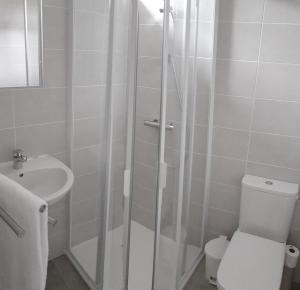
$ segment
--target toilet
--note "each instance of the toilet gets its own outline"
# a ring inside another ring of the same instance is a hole
[[[235,232],[224,255],[219,267],[217,275],[217,285],[219,290],[279,290],[283,271],[285,256],[285,247],[296,202],[298,198],[299,185],[249,175],[245,175],[242,181],[242,188],[240,210],[239,228]]]

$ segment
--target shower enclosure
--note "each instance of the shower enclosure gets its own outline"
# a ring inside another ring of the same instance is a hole
[[[70,108],[70,163],[75,175],[75,181],[70,200],[70,228],[68,256],[92,289],[119,290],[123,289],[136,290],[171,290],[180,289],[202,256],[204,240],[205,200],[205,180],[207,176],[207,148],[208,120],[199,114],[204,110],[208,111],[208,105],[203,109],[207,95],[200,93],[197,59],[200,4],[195,0],[111,0],[99,1],[73,1],[72,6],[70,49],[71,77],[69,81]]]

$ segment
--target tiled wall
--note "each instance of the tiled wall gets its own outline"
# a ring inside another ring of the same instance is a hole
[[[72,193],[71,208],[71,214],[72,220],[71,229],[71,246],[76,245],[97,235],[99,221],[99,204],[104,188],[104,183],[103,176],[105,168],[103,157],[103,152],[105,145],[104,135],[106,64],[107,60],[106,54],[107,46],[107,12],[106,1],[83,1],[77,0],[73,2],[73,49],[72,92],[72,112],[73,120],[72,149],[71,166],[75,176],[75,180]]]
[[[300,183],[300,88],[299,84],[300,76],[300,1],[272,0],[257,0],[253,1],[235,0],[220,0],[219,28],[217,56],[217,70],[214,120],[211,192],[209,215],[209,222],[210,238],[220,233],[224,233],[230,236],[237,227],[238,223],[241,178],[246,173],[292,182]],[[300,247],[300,205],[298,202],[290,237],[290,242]]]
[[[12,152],[14,148],[22,148],[30,156],[36,156],[42,154],[48,153],[58,157],[64,162],[67,150],[66,139],[66,106],[67,102],[66,97],[66,75],[67,15],[68,13],[66,1],[54,1],[46,0],[43,7],[44,15],[44,56],[45,84],[44,88],[4,89],[0,89],[0,162],[8,161],[12,159]],[[66,243],[66,205],[65,201],[61,201],[60,203],[49,208],[49,215],[59,218],[59,224],[54,229],[49,225],[50,245],[50,257],[59,255],[65,247]]]

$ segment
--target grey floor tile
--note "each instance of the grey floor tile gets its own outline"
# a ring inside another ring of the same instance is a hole
[[[47,277],[46,290],[70,290],[66,285],[60,274],[54,264],[50,261],[48,265],[48,272]]]
[[[80,276],[77,271],[66,256],[62,256],[53,260],[53,264],[54,264],[63,280],[68,287],[72,290],[90,290],[90,289]]]

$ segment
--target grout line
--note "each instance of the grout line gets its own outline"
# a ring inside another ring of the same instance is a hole
[[[231,62],[229,61],[236,62],[243,62],[254,63],[267,64],[285,65],[296,66],[300,66],[300,63],[294,63],[284,62],[274,61],[252,60],[242,59],[228,58],[224,58],[216,57],[217,61],[222,61]],[[197,59],[208,59],[206,58],[200,57]]]
[[[15,126],[15,129],[27,128],[32,127],[37,127],[51,125],[62,124],[66,123],[66,120],[63,120],[59,121],[48,122],[42,123],[36,123],[23,125]]]
[[[256,93],[258,81],[259,68],[261,52],[262,48],[262,43],[264,24],[264,20],[266,9],[267,4],[267,0],[264,0],[263,8],[263,12],[261,22],[261,27],[259,44],[259,48],[258,52],[257,61],[256,75],[254,87],[253,92],[253,97],[251,110],[250,121],[248,131],[249,131],[248,136],[248,142],[245,166],[245,172],[247,172],[247,165],[249,161],[250,150],[251,144],[251,135],[252,135],[251,131],[253,127],[254,119],[255,104],[256,98]]]
[[[299,26],[300,28],[300,23],[288,22],[274,22],[264,21],[264,16],[262,20],[263,21],[236,21],[224,20],[220,20],[219,23],[228,24],[258,24],[258,25],[263,23],[265,25],[284,25],[295,26]],[[263,9],[265,15],[265,6]]]
[[[264,131],[253,130],[239,129],[233,127],[229,127],[221,126],[216,124],[216,125],[213,126],[213,128],[220,129],[235,131],[239,132],[248,133],[248,132],[256,134],[267,135],[282,137],[298,139],[300,139],[300,137],[298,136],[292,135],[288,135],[275,133]]]
[[[16,125],[16,118],[15,101],[15,94],[12,93],[12,91],[10,91],[12,106],[12,112],[13,122],[13,126],[12,130],[13,128],[14,140],[14,147],[16,150],[17,146],[17,142]]]
[[[242,162],[244,163],[245,161],[246,165],[250,163],[255,164],[271,167],[275,167],[276,168],[290,170],[298,173],[299,172],[300,174],[300,169],[293,168],[284,166],[280,166],[275,164],[270,163],[266,163],[262,162],[249,160],[236,158],[232,157],[225,156],[221,155],[212,154],[212,157],[217,158],[229,160]],[[230,185],[229,183],[228,185]],[[246,171],[247,173],[247,170]]]

